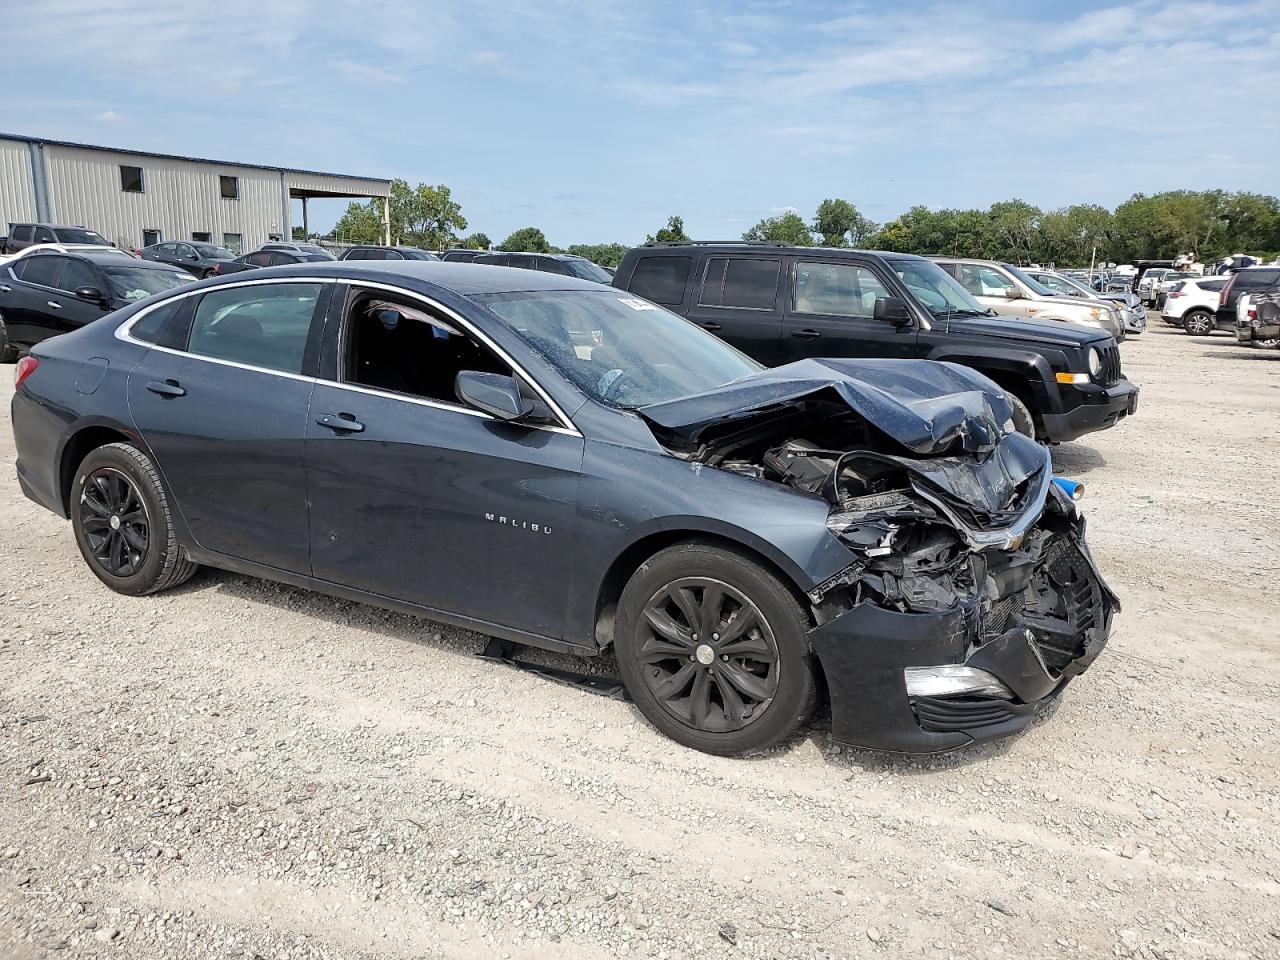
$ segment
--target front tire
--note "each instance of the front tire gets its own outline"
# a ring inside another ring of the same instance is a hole
[[[10,343],[7,336],[7,329],[5,325],[3,315],[0,313],[0,363],[15,363],[19,357],[19,352],[18,348]]]
[[[125,443],[114,443],[92,450],[80,464],[73,482],[70,510],[74,535],[84,559],[94,574],[114,591],[129,595],[144,595],[176,586],[189,578],[198,567],[186,559],[177,543],[168,497],[153,462],[137,448]]]
[[[817,698],[817,684],[806,640],[808,618],[805,609],[772,572],[741,552],[706,544],[688,543],[664,549],[643,564],[626,585],[619,604],[615,642],[616,658],[629,694],[644,716],[660,731],[685,746],[718,755],[737,756],[767,749],[790,737],[811,715]]]
[[[1204,310],[1191,310],[1183,318],[1184,331],[1189,335],[1196,336],[1206,336],[1213,332],[1215,324],[1213,315]]]
[[[1011,393],[1006,392],[1006,398],[1012,408],[1012,418],[1016,431],[1036,440],[1036,432],[1034,418],[1027,406],[1017,397]]]

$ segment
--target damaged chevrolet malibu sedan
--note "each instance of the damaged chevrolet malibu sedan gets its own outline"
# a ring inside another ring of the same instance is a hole
[[[1101,651],[1118,605],[1091,560],[1070,483],[1054,479],[1047,450],[1014,429],[1005,394],[967,367],[921,360],[808,360],[767,370],[706,332],[645,300],[568,277],[465,263],[346,262],[274,268],[203,282],[149,299],[38,346],[19,365],[12,411],[21,488],[32,499],[69,520],[87,566],[110,589],[136,596],[178,585],[201,564],[285,582],[469,628],[505,642],[591,657],[613,649],[626,691],[647,720],[683,745],[734,756],[773,746],[794,733],[825,697],[836,741],[893,751],[936,752],[1018,731]]]

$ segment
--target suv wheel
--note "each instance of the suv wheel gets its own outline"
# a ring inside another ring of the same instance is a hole
[[[1007,391],[1005,395],[1012,408],[1012,418],[1015,429],[1019,432],[1035,440],[1036,434],[1034,418],[1027,406],[1017,397]]]
[[[634,703],[652,724],[677,742],[710,753],[733,756],[764,750],[790,737],[813,712],[817,687],[805,636],[809,619],[798,600],[772,573],[739,552],[691,542],[660,551],[638,569],[624,589],[619,605],[615,651],[624,681]]]
[[[1209,311],[1201,309],[1190,310],[1184,317],[1183,322],[1184,330],[1188,335],[1201,336],[1212,334],[1215,324],[1215,318]]]
[[[19,350],[9,342],[3,316],[4,315],[0,314],[0,363],[15,363],[19,357]]]
[[[138,449],[126,443],[113,443],[91,451],[78,468],[73,484],[71,511],[73,532],[84,559],[96,576],[115,591],[131,595],[149,594],[178,585],[191,577],[197,566],[186,559],[177,543],[167,495],[152,461]]]

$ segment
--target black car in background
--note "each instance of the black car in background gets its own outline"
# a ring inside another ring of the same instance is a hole
[[[190,275],[171,266],[125,257],[113,249],[99,254],[38,252],[19,258],[0,270],[0,362],[15,362],[19,352],[45,340],[93,322],[105,314],[155,294],[173,290],[191,281]]]
[[[1238,299],[1244,294],[1257,295],[1265,293],[1273,293],[1280,289],[1280,267],[1272,266],[1248,267],[1233,273],[1221,292],[1215,320],[1215,329],[1236,331]]]
[[[791,736],[827,696],[834,739],[890,750],[936,752],[1017,732],[1105,647],[1117,604],[1084,545],[1084,524],[1042,444],[1003,428],[1012,413],[1003,390],[964,366],[915,360],[808,360],[769,370],[667,310],[602,285],[534,271],[410,262],[301,264],[253,277],[206,280],[42,345],[20,362],[11,410],[19,484],[29,498],[67,519],[88,569],[112,590],[137,597],[181,584],[200,563],[319,590],[466,627],[509,642],[590,657],[612,649],[629,696],[655,727],[689,747],[731,756],[762,750]]]
[[[196,241],[167,241],[145,247],[141,252],[141,258],[175,266],[201,278],[215,275],[215,265],[236,259],[236,254],[225,248],[211,243]]]
[[[316,254],[314,262],[324,260],[335,261],[336,257],[320,245],[307,242],[269,241],[264,243],[259,247],[259,251],[276,250],[306,254]]]
[[[10,223],[8,234],[3,243],[3,253],[15,253],[32,245],[46,243],[81,244],[109,247],[114,246],[99,234],[82,226],[63,225],[47,223]]]
[[[437,261],[442,259],[435,254],[417,247],[407,246],[395,246],[362,245],[352,247],[342,253],[339,259],[344,261],[351,260],[406,260]]]
[[[218,276],[264,267],[291,265],[312,262],[333,262],[334,258],[326,253],[309,253],[296,250],[274,249],[259,250],[227,261],[221,261],[214,264],[207,275]]]
[[[593,262],[581,257],[566,254],[508,253],[489,252],[476,257],[471,261],[478,264],[515,267],[521,269],[537,270],[549,273],[573,277],[607,285],[612,284],[612,276]]]
[[[489,251],[470,248],[448,248],[440,253],[440,260],[447,262],[463,262],[467,263],[472,262],[477,258],[489,252]]]
[[[1049,442],[1063,442],[1110,427],[1135,411],[1139,389],[1122,376],[1117,342],[1103,331],[1061,323],[1042,323],[995,317],[932,260],[905,254],[739,242],[717,243],[647,244],[626,252],[617,271],[613,285],[683,315],[766,365],[776,366],[811,357],[916,358],[950,361],[976,369],[1008,391],[1013,401],[1017,429]]]

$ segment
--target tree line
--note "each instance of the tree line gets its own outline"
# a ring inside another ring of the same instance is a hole
[[[920,204],[882,225],[866,217],[848,199],[824,198],[808,221],[794,210],[763,218],[742,235],[743,240],[810,246],[856,247],[920,254],[936,254],[1075,266],[1142,259],[1170,259],[1189,252],[1205,263],[1239,252],[1270,259],[1280,253],[1280,200],[1273,196],[1247,192],[1179,190],[1149,195],[1138,193],[1112,210],[1096,204],[1078,204],[1046,211],[1019,198],[995,203],[986,209],[930,209]],[[453,246],[516,252],[564,252],[582,256],[604,266],[616,266],[629,245],[621,243],[574,244],[563,250],[550,244],[542,230],[532,226],[517,229],[496,246],[484,232],[462,236],[469,224],[447,186],[420,184],[412,190],[406,181],[394,180],[389,203],[393,241],[435,250]],[[382,200],[351,204],[331,235],[336,241],[377,243],[383,238]],[[666,225],[645,238],[647,242],[689,242],[681,216],[670,216]]]

